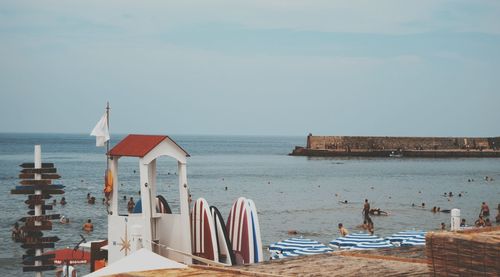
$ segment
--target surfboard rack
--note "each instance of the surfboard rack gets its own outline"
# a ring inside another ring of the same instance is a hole
[[[52,230],[52,220],[61,218],[59,214],[46,214],[46,211],[52,210],[52,205],[45,205],[45,199],[50,199],[52,194],[64,194],[63,184],[54,184],[53,181],[61,178],[56,169],[53,163],[41,163],[41,145],[35,145],[35,158],[34,163],[24,163],[20,165],[21,169],[19,176],[20,180],[18,186],[11,190],[11,194],[21,194],[28,195],[28,199],[24,201],[28,206],[28,216],[18,219],[25,224],[20,228],[25,235],[15,241],[21,242],[21,247],[26,249],[26,255],[23,255],[23,272],[40,272],[52,270],[56,268],[53,255],[42,255],[43,249],[55,247],[55,242],[61,240],[56,236],[43,236],[42,230]]]

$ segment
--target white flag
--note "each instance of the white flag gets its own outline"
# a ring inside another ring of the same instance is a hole
[[[97,147],[102,146],[104,146],[106,141],[110,139],[107,121],[107,114],[105,113],[101,118],[92,131],[90,135],[92,136],[96,136],[96,145]]]

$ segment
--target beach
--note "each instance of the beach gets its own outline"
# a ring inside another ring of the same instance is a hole
[[[372,208],[379,208],[389,212],[390,216],[372,216],[376,235],[386,236],[399,231],[415,229],[434,230],[444,221],[449,228],[450,214],[432,213],[431,208],[438,205],[442,209],[460,208],[462,216],[471,225],[479,214],[481,202],[488,202],[494,218],[500,195],[500,159],[435,159],[329,158],[292,157],[287,155],[292,146],[304,144],[303,137],[211,136],[177,136],[172,136],[189,154],[187,172],[189,186],[194,199],[204,197],[210,205],[216,205],[225,218],[234,200],[241,196],[253,199],[258,211],[264,248],[274,242],[290,237],[288,230],[297,230],[297,235],[317,240],[326,244],[338,236],[337,224],[341,222],[351,233],[362,221],[363,200],[368,198]],[[25,251],[10,239],[10,229],[16,220],[26,215],[25,196],[10,195],[10,191],[18,182],[19,164],[33,160],[33,144],[42,144],[42,161],[55,163],[65,188],[67,205],[54,207],[54,211],[70,218],[70,224],[62,225],[55,221],[53,230],[45,234],[59,236],[62,240],[56,243],[56,248],[73,247],[80,239],[79,234],[83,234],[88,240],[104,239],[107,235],[106,207],[101,204],[105,163],[103,148],[96,148],[94,139],[86,134],[78,135],[54,134],[0,134],[0,179],[2,191],[0,195],[4,218],[1,223],[0,238],[5,246],[0,253],[0,275],[21,275],[21,257]],[[174,212],[178,211],[178,199],[176,165],[174,161],[164,158],[159,161],[159,193],[166,197]],[[137,160],[124,158],[120,162],[120,197],[138,199],[138,185]],[[88,234],[80,230],[86,218],[91,218],[95,226],[94,231]],[[98,198],[95,205],[87,204],[87,192]],[[120,200],[120,211],[126,212],[126,200]],[[78,266],[79,271],[88,273],[88,266]],[[123,137],[117,135],[112,138],[112,145]],[[451,191],[456,196],[450,197],[442,196]],[[485,176],[493,177],[494,181],[484,181]],[[426,208],[420,208],[421,203],[425,203]],[[62,196],[55,196],[58,202]],[[346,200],[347,204],[339,203]]]

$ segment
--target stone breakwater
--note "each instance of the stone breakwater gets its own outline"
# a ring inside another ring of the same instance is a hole
[[[382,137],[360,136],[314,136],[310,133],[307,138],[307,143],[306,147],[296,146],[290,155],[296,156],[351,157],[388,157],[400,154],[404,157],[451,158],[471,157],[471,158],[494,157],[500,157],[500,137],[482,138],[484,137]]]

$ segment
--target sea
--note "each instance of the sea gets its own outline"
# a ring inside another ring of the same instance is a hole
[[[210,205],[216,205],[226,219],[233,202],[240,196],[253,199],[258,211],[264,248],[277,241],[298,236],[314,239],[326,244],[339,236],[337,224],[342,223],[351,232],[361,231],[356,228],[362,223],[363,199],[368,199],[372,208],[379,208],[388,212],[389,216],[372,216],[376,235],[385,236],[404,230],[437,230],[443,221],[449,228],[451,214],[430,212],[434,206],[444,209],[458,208],[468,224],[472,224],[477,219],[482,201],[489,205],[494,219],[500,199],[500,159],[457,158],[453,159],[387,158],[319,158],[297,157],[288,155],[296,145],[305,146],[306,137],[269,136],[226,136],[170,135],[174,140],[189,153],[187,172],[189,187],[194,200],[203,196]],[[106,206],[102,204],[103,177],[106,167],[105,148],[95,146],[95,139],[87,134],[26,134],[0,133],[0,201],[2,218],[0,222],[0,276],[32,276],[33,273],[22,274],[22,256],[25,252],[21,245],[11,240],[11,229],[14,223],[27,214],[26,196],[9,194],[19,182],[20,163],[33,162],[35,144],[41,145],[43,162],[54,162],[65,188],[65,194],[52,197],[59,202],[63,195],[69,203],[64,206],[56,205],[51,213],[57,213],[69,218],[70,223],[64,225],[55,220],[52,231],[45,231],[44,235],[57,236],[62,239],[55,244],[57,248],[75,247],[82,235],[88,240],[105,239],[107,234]],[[125,214],[128,198],[140,199],[138,158],[121,158],[120,162],[118,187],[121,211]],[[179,211],[179,199],[176,160],[163,156],[158,163],[158,193],[166,198],[174,213]],[[83,233],[82,226],[88,218],[94,223],[94,232]],[[81,274],[89,273],[89,265],[76,266]],[[125,135],[112,135],[111,145],[115,145]],[[88,192],[97,199],[96,204],[87,204]],[[298,235],[289,235],[288,231],[297,231]],[[485,176],[491,177],[494,181],[486,181]],[[451,191],[453,197],[444,197]]]

